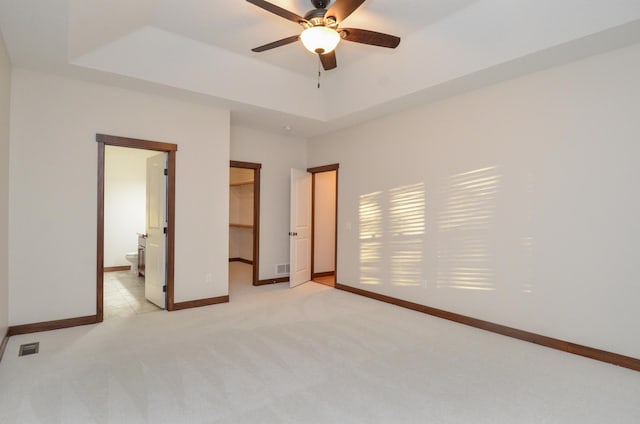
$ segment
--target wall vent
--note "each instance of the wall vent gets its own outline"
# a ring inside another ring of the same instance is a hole
[[[288,264],[277,264],[276,267],[276,274],[279,275],[285,275],[290,273],[290,265]]]
[[[33,342],[35,343],[21,344],[19,350],[19,356],[24,356],[28,355],[37,354],[39,351],[39,342]]]

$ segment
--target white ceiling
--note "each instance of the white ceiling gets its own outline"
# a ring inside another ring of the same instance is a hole
[[[444,97],[518,75],[640,41],[640,0],[367,0],[340,26],[369,29],[401,36],[402,42],[395,51],[342,41],[337,50],[338,68],[322,74],[318,90],[318,60],[297,42],[263,53],[252,53],[251,48],[301,32],[299,26],[241,0],[0,0],[0,28],[14,65],[178,97],[230,109],[235,123],[276,131],[304,137],[313,136],[376,117],[417,103]],[[313,8],[309,0],[270,0],[274,4],[302,15]]]

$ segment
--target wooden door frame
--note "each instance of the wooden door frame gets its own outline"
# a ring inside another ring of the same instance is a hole
[[[262,164],[258,163],[238,161],[230,160],[230,168],[235,168],[252,169],[254,175],[253,206],[253,256],[252,285],[256,286],[260,285],[259,278],[259,247],[260,225],[260,172]]]
[[[314,258],[315,254],[315,204],[316,174],[325,172],[336,171],[335,194],[335,225],[334,232],[335,230],[334,263],[334,280],[336,284],[337,282],[338,267],[337,262],[338,236],[338,189],[339,163],[310,168],[306,171],[312,174],[312,203],[311,207],[312,213],[312,219],[311,226],[312,224],[311,237],[311,278],[313,279],[315,272],[315,262]]]
[[[96,313],[98,322],[103,322],[104,306],[103,300],[104,294],[104,206],[105,184],[105,146],[113,146],[149,150],[167,153],[168,158],[167,163],[168,174],[167,181],[167,241],[166,262],[166,309],[170,311],[174,310],[174,297],[175,227],[176,153],[179,145],[175,144],[101,134],[96,134],[96,141],[98,145],[98,181],[97,214],[97,290]]]

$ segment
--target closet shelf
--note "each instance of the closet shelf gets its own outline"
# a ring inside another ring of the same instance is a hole
[[[231,223],[230,222],[229,227],[236,228],[243,228],[252,229],[253,227],[253,225],[247,224],[243,224]]]
[[[253,181],[246,181],[248,182],[243,182],[231,183],[230,186],[231,187],[243,186],[255,184],[254,183]]]

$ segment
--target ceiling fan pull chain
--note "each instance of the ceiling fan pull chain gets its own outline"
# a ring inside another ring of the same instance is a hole
[[[320,55],[318,55],[318,80],[317,87],[319,90],[320,86],[321,70],[321,62]]]

